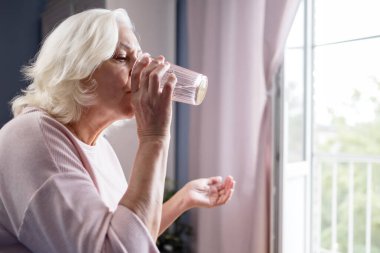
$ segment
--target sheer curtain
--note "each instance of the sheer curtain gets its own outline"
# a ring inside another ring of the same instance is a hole
[[[272,161],[272,133],[271,112],[272,80],[282,59],[284,42],[298,6],[299,0],[241,0],[231,1],[209,0],[192,0],[187,2],[188,13],[189,67],[207,75],[209,79],[209,89],[204,102],[200,106],[191,108],[190,114],[189,153],[189,178],[206,177],[216,175],[232,175],[237,183],[233,199],[228,205],[214,209],[200,209],[193,212],[196,240],[194,252],[205,253],[249,252],[262,253],[269,252],[270,238],[270,197]]]

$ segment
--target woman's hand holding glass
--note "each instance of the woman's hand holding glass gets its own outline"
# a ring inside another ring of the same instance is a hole
[[[140,141],[170,137],[170,128],[172,113],[172,101],[171,99],[174,87],[176,83],[176,78],[174,74],[170,74],[162,89],[160,87],[160,81],[167,70],[169,70],[170,64],[166,62],[164,57],[160,56],[156,58],[152,58],[147,54],[143,54],[136,62],[133,67],[131,75],[131,84],[132,104],[134,108],[135,117],[137,125],[138,135]]]

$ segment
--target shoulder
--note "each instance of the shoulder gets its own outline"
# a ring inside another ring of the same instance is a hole
[[[0,150],[6,148],[8,152],[17,151],[22,151],[29,148],[35,150],[43,149],[48,147],[50,143],[54,138],[54,136],[62,142],[68,139],[68,130],[60,123],[43,111],[36,109],[34,110],[30,110],[12,119],[0,129]],[[15,149],[19,147],[19,150]]]
[[[15,220],[15,224],[20,224],[24,213],[31,199],[34,195],[50,178],[69,170],[77,172],[83,171],[80,160],[76,154],[72,144],[62,129],[63,126],[44,112],[36,110],[19,115],[10,121],[0,129],[0,200],[9,212],[8,214],[11,219]],[[0,207],[0,215],[4,215],[2,211]]]
[[[70,133],[63,125],[41,110],[36,109],[28,111],[16,117],[7,123],[0,131],[0,159],[2,163],[0,170],[10,170],[6,168],[12,168],[12,171],[19,170],[24,174],[32,173],[45,174],[45,177],[52,173],[57,173],[62,171],[66,165],[71,165],[75,167],[81,166],[81,162],[77,151],[70,137]]]
[[[57,130],[63,132],[64,126],[57,121],[53,118],[43,111],[38,109],[30,109],[23,113],[17,116],[4,125],[0,130],[0,141],[5,140],[15,140],[15,138],[19,138],[24,141],[25,140],[34,140],[32,139],[40,140],[40,137],[46,132]]]
[[[21,159],[24,159],[26,154],[36,153],[44,150],[43,134],[41,130],[40,123],[42,115],[42,112],[37,112],[37,111],[20,115],[16,117],[11,120],[1,128],[0,133],[0,160],[5,161],[14,162]]]
[[[23,138],[30,136],[27,132],[31,133],[32,132],[38,132],[39,130],[39,121],[42,115],[42,112],[38,111],[32,111],[34,112],[30,112],[23,114],[22,114],[14,118],[7,123],[1,128],[0,133],[0,140],[4,140],[13,139],[14,137],[18,137]]]

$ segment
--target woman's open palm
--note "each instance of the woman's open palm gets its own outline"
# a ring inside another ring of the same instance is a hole
[[[205,207],[209,208],[225,204],[231,199],[234,189],[235,182],[231,176],[227,176],[223,182],[221,177],[217,177],[203,178],[191,181],[185,186],[187,193],[189,203],[191,207]]]

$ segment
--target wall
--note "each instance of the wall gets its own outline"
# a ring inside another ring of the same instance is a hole
[[[41,39],[40,24],[40,14],[42,13],[45,1],[41,0],[18,0],[16,1],[0,1],[0,33],[1,31],[0,45],[0,127],[4,125],[11,117],[9,102],[15,95],[19,93],[20,89],[26,87],[26,82],[22,80],[23,78],[20,72],[21,66],[25,65],[35,55],[38,50]]]

